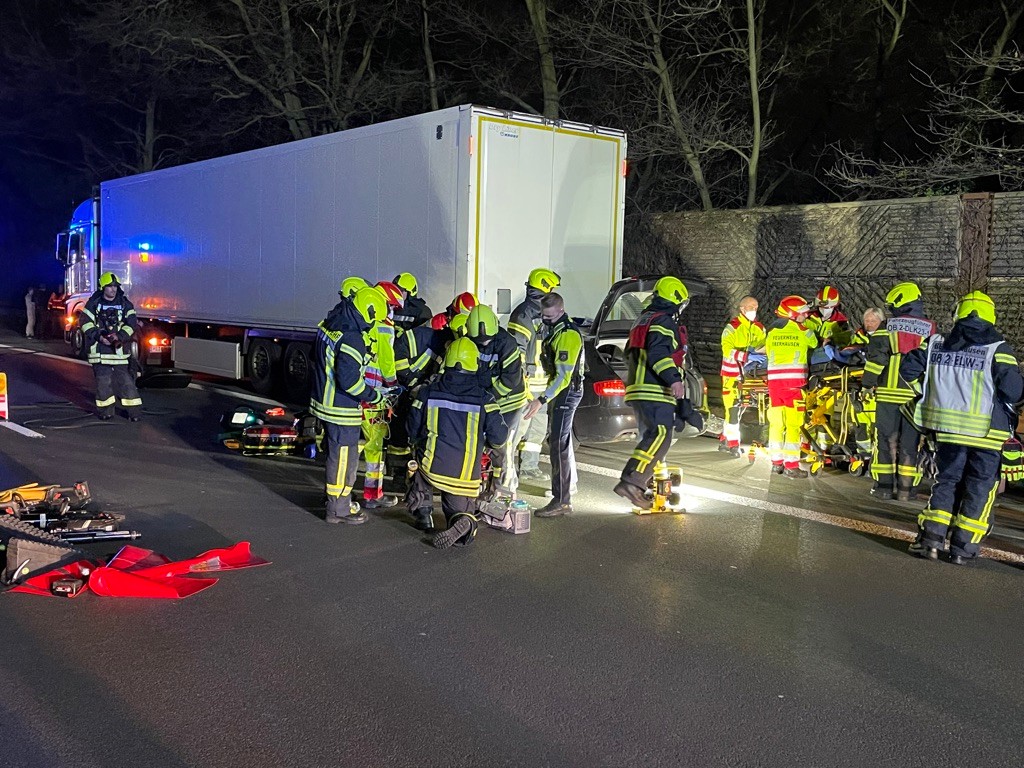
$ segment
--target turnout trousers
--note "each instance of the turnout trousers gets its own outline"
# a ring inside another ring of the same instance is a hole
[[[582,398],[582,390],[574,390],[568,387],[549,402],[549,447],[552,470],[551,474],[552,482],[551,486],[553,501],[564,504],[569,504],[571,500],[570,490],[575,473],[575,460],[572,442],[572,429],[574,416]]]
[[[635,400],[630,403],[635,411],[641,433],[640,440],[622,471],[621,480],[646,491],[657,463],[663,461],[671,445],[671,436],[675,421],[675,404],[651,401]]]
[[[740,381],[740,377],[730,377],[722,376],[722,396],[724,411],[724,425],[720,440],[725,442],[729,448],[740,447],[740,410],[738,406]]]
[[[97,415],[110,417],[114,414],[115,404],[120,399],[120,404],[127,412],[129,416],[137,416],[141,409],[142,401],[136,387],[134,375],[130,371],[127,361],[122,365],[94,364],[93,369],[95,378]]]
[[[409,489],[406,496],[406,504],[411,514],[416,518],[429,517],[432,513],[434,505],[433,500],[435,489],[422,472],[414,472],[409,482]],[[459,514],[469,514],[475,516],[477,508],[477,498],[457,495],[444,490],[440,491],[442,511],[445,517],[446,525],[450,526],[454,517]]]
[[[902,413],[899,404],[884,402],[877,402],[875,416],[875,442],[871,465],[871,472],[874,479],[876,488],[895,491],[899,490],[910,491],[920,480],[917,467],[920,435],[913,425]],[[894,474],[898,484],[893,488]]]
[[[356,480],[358,462],[360,427],[336,424],[329,422],[323,422],[327,446],[326,483],[327,503],[327,516],[343,517],[351,513],[351,493]]]
[[[950,538],[950,554],[970,559],[978,556],[981,542],[991,529],[993,522],[991,513],[1000,479],[1001,453],[996,450],[984,449],[943,442],[937,442],[938,475],[927,506],[917,518],[923,544],[940,549],[944,548],[947,531]]]

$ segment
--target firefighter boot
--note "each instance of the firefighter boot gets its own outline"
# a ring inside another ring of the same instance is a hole
[[[646,510],[651,508],[652,504],[651,500],[646,497],[643,489],[631,483],[621,480],[614,488],[614,492],[618,495],[628,500],[637,508]]]
[[[555,517],[572,514],[573,510],[571,504],[557,502],[553,499],[548,504],[535,512],[535,516],[540,517]]]
[[[430,533],[434,531],[434,527],[432,517],[432,510],[429,508],[423,508],[413,512],[414,522],[413,527],[417,530]]]

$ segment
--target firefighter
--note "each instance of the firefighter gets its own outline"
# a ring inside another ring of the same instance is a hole
[[[499,411],[510,436],[515,434],[529,396],[520,352],[515,340],[509,332],[499,326],[497,316],[488,305],[477,305],[469,314],[466,326],[468,335],[480,349],[480,360],[484,386],[495,394]],[[519,483],[514,469],[514,446],[512,440],[506,440],[502,465],[503,476],[499,479],[501,487],[514,494]]]
[[[476,533],[476,503],[481,490],[481,455],[487,448],[499,464],[507,432],[493,396],[482,386],[478,349],[470,338],[459,338],[452,342],[445,354],[443,371],[437,380],[421,388],[411,410],[408,429],[414,445],[418,466],[412,477],[406,500],[419,530],[432,530],[433,490],[439,490],[447,529],[433,536],[432,545],[441,549],[457,544],[469,544]]]
[[[368,509],[389,508],[398,505],[398,497],[384,494],[383,488],[385,445],[388,436],[390,405],[386,399],[378,407],[366,402],[363,409],[362,431],[365,468],[363,492],[363,507]],[[395,328],[391,314],[402,309],[402,293],[398,286],[389,282],[380,282],[373,288],[384,297],[388,308],[386,316],[376,322],[370,331],[370,360],[364,372],[367,385],[377,390],[388,391],[395,389],[397,382],[395,354]]]
[[[919,482],[917,465],[920,434],[900,407],[914,398],[915,392],[899,373],[903,355],[920,347],[936,330],[935,324],[925,316],[920,288],[910,281],[895,286],[886,297],[887,307],[892,315],[882,329],[871,335],[867,348],[862,387],[875,392],[876,408],[875,442],[871,465],[874,483],[870,494],[879,499],[893,499],[894,493],[899,501],[909,501],[916,497],[915,485]]]
[[[575,413],[583,396],[584,354],[582,334],[565,310],[564,301],[559,294],[552,292],[541,299],[541,318],[546,330],[541,351],[541,364],[546,376],[547,385],[543,392],[528,404],[522,418],[531,419],[547,405],[549,416],[548,440],[552,470],[551,475],[552,501],[534,513],[539,517],[554,517],[572,513],[571,494],[575,473],[572,430]]]
[[[418,282],[415,276],[408,272],[404,272],[397,275],[392,282],[400,288],[402,292],[403,304],[402,308],[394,313],[394,321],[397,328],[402,329],[408,329],[424,325],[430,321],[433,314],[423,299],[418,296]]]
[[[803,324],[812,309],[804,298],[791,294],[781,301],[776,311],[776,318],[769,323],[766,336],[767,382],[769,393],[769,439],[773,473],[796,479],[808,477],[808,472],[799,466],[802,439],[801,434],[805,412],[804,389],[807,384],[808,363],[811,352],[818,344],[817,335]]]
[[[443,331],[448,328],[452,319],[458,315],[466,315],[479,303],[474,294],[470,292],[463,292],[454,298],[452,302],[446,307],[445,311],[437,314],[432,317],[430,323],[432,328],[439,331]],[[449,341],[455,337],[452,334],[448,340]]]
[[[382,293],[372,288],[359,289],[350,299],[342,299],[319,325],[314,348],[310,411],[323,423],[327,445],[326,484],[326,522],[332,523],[362,524],[367,517],[351,499],[358,463],[358,447],[362,417],[362,402],[378,405],[385,398],[382,391],[368,386],[365,379],[367,352],[367,335],[373,325],[387,316],[387,305]]]
[[[117,277],[111,271],[101,275],[98,282],[99,288],[87,301],[82,311],[82,331],[88,353],[88,361],[92,365],[95,377],[97,417],[101,420],[111,420],[118,398],[130,422],[139,421],[142,402],[135,383],[135,374],[139,365],[131,350],[131,342],[135,339],[138,328],[137,316],[132,303],[126,296]]]
[[[675,424],[677,403],[687,397],[681,371],[686,351],[680,336],[679,316],[688,304],[689,299],[687,287],[677,277],[665,276],[656,281],[649,306],[632,325],[627,343],[626,350],[630,365],[625,398],[633,407],[641,433],[640,440],[626,464],[614,491],[641,509],[650,509],[652,504],[645,494],[656,464],[663,460],[671,444],[671,433]]]
[[[819,346],[830,344],[837,348],[841,349],[849,344],[852,334],[849,328],[848,319],[839,307],[840,301],[839,291],[834,286],[826,285],[818,292],[814,308],[804,324],[809,329],[815,332],[819,341]]]
[[[996,315],[993,299],[978,290],[963,296],[956,308],[956,322],[948,336],[931,335],[926,347],[908,351],[902,358],[899,371],[903,381],[922,381],[922,395],[914,411],[917,423],[936,434],[938,475],[927,506],[918,517],[919,536],[909,550],[925,558],[937,559],[949,532],[949,560],[960,565],[979,556],[980,543],[993,527],[991,513],[1000,478],[1001,450],[1011,435],[1017,419],[1011,405],[1024,397],[1024,384],[1014,352],[995,327]]]
[[[541,365],[540,355],[545,326],[541,319],[541,299],[560,286],[560,276],[548,268],[536,268],[530,272],[526,284],[526,297],[511,313],[508,324],[508,330],[514,337],[522,355],[530,394],[533,399],[542,394],[547,386],[547,379]],[[517,480],[542,485],[550,481],[550,476],[539,468],[541,446],[548,427],[548,409],[543,407],[530,419],[521,418],[513,439],[515,451],[522,443],[517,470],[511,469],[506,471],[516,472]]]
[[[719,439],[719,450],[730,453],[734,457],[741,457],[739,413],[738,401],[740,384],[743,377],[743,368],[750,354],[763,349],[765,340],[765,327],[756,320],[758,300],[751,296],[746,296],[739,301],[739,314],[727,324],[721,335],[722,359],[720,373],[722,381],[722,395],[725,419],[723,431]]]
[[[346,278],[341,282],[338,295],[342,298],[351,298],[361,289],[371,287],[369,282],[361,277],[355,276],[351,276]]]

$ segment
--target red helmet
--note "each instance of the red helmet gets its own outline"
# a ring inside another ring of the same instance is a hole
[[[817,307],[833,307],[837,306],[840,300],[840,295],[837,289],[831,285],[826,285],[817,293]]]
[[[783,318],[787,318],[795,321],[799,319],[799,315],[809,313],[811,308],[808,303],[803,297],[796,295],[791,295],[782,299],[776,311],[776,315]]]
[[[388,281],[381,281],[376,284],[375,288],[383,294],[389,306],[394,307],[403,307],[404,303],[403,292],[401,288],[392,282]]]
[[[470,292],[464,292],[456,296],[448,308],[449,315],[462,314],[468,314],[478,303],[476,297]]]
[[[441,330],[447,327],[449,318],[445,313],[437,313],[431,318],[430,325],[433,330]]]

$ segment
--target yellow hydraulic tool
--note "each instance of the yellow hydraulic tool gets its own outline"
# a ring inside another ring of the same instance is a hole
[[[650,509],[633,508],[633,513],[638,515],[657,514],[661,513],[682,514],[686,512],[682,505],[681,495],[682,475],[682,469],[678,467],[669,467],[663,462],[658,462],[651,480],[648,486],[647,496],[651,499],[652,505]]]

